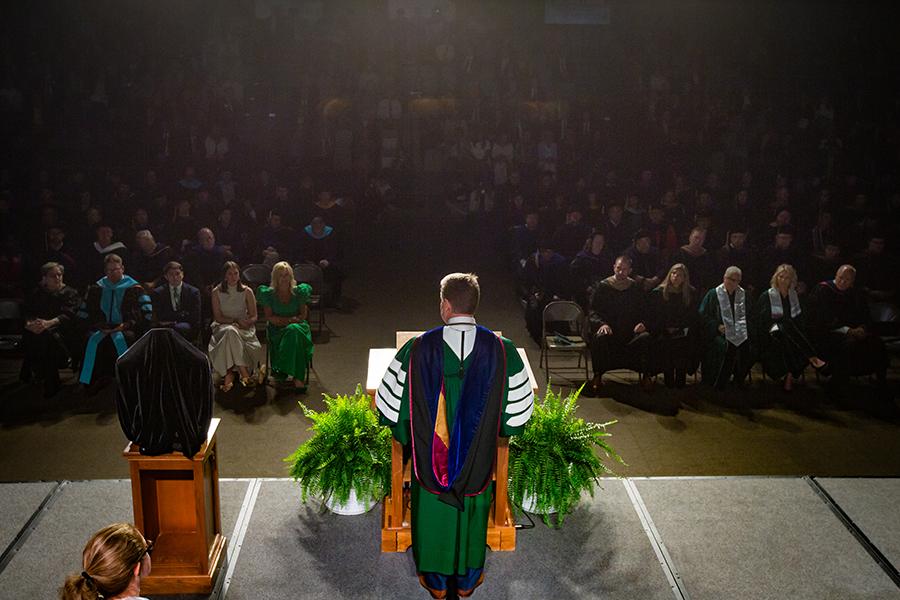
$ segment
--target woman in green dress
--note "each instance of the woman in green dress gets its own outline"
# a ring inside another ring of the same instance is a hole
[[[283,380],[292,376],[295,388],[302,392],[306,391],[308,366],[313,353],[313,346],[310,329],[307,320],[309,302],[312,290],[310,286],[304,283],[298,284],[294,278],[293,270],[289,263],[282,261],[274,265],[271,278],[271,286],[261,285],[258,294],[259,302],[264,308],[264,313],[268,322],[267,335],[270,352],[272,371],[277,380]]]

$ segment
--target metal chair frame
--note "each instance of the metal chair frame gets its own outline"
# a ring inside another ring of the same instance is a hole
[[[578,352],[578,364],[574,367],[555,367],[556,372],[583,369],[585,381],[589,381],[588,367],[590,360],[590,350],[585,338],[586,322],[586,317],[582,308],[577,303],[570,301],[556,301],[548,303],[542,313],[541,353],[539,366],[545,369],[545,374],[548,381],[550,380],[550,355],[555,352],[564,353]],[[556,344],[552,340],[558,333],[547,331],[547,323],[560,321],[567,321],[575,324],[574,330],[580,334],[567,336],[574,342],[569,345]]]

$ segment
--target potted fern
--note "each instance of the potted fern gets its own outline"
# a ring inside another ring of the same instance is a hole
[[[354,394],[331,396],[323,393],[326,409],[319,413],[299,402],[305,416],[312,421],[313,436],[298,447],[285,461],[290,464],[290,475],[300,483],[304,503],[310,496],[321,497],[328,508],[338,514],[363,514],[383,498],[390,484],[390,430],[379,425],[377,416],[371,407],[368,395],[358,385]]]
[[[542,515],[544,522],[551,526],[550,514],[557,513],[557,527],[562,525],[566,515],[571,512],[580,500],[582,493],[586,491],[593,497],[595,483],[602,475],[616,475],[603,459],[607,459],[626,464],[605,439],[610,436],[607,427],[617,422],[591,423],[575,416],[580,388],[564,397],[553,392],[549,385],[543,402],[535,402],[534,411],[522,434],[511,438],[509,456],[509,494],[512,501],[527,511]]]

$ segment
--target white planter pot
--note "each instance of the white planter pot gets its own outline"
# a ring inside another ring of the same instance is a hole
[[[533,495],[524,495],[522,503],[522,509],[526,512],[534,514],[543,514],[537,512],[535,508],[536,506],[536,497]],[[555,508],[551,507],[548,511],[549,514],[554,514],[558,511]]]
[[[333,513],[341,515],[358,515],[366,513],[375,506],[378,502],[370,502],[368,509],[364,503],[358,499],[354,489],[351,489],[347,503],[339,504],[334,500],[333,495],[325,498],[324,503],[327,508]]]

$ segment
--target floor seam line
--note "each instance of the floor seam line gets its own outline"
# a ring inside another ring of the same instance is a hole
[[[817,495],[828,507],[831,511],[870,556],[888,576],[899,589],[900,587],[900,573],[891,562],[842,508],[817,480],[818,479],[809,475],[803,478]]]
[[[643,528],[655,552],[661,567],[669,583],[676,600],[690,600],[690,596],[685,588],[683,581],[651,517],[635,484],[625,477],[622,481],[632,505],[640,520]]]
[[[56,487],[47,492],[44,498],[4,551],[0,558],[0,575],[5,569],[25,543],[55,500],[60,492],[69,482],[68,480],[57,481]]]

